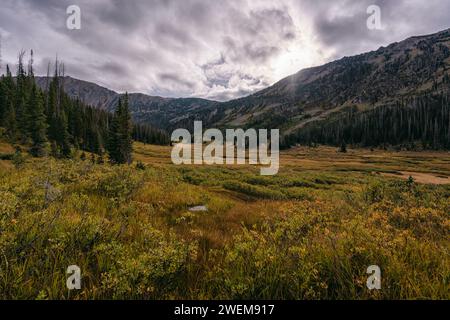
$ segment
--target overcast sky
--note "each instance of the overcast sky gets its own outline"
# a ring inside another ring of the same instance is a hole
[[[219,0],[10,0],[0,0],[0,33],[2,41],[2,73],[6,63],[16,64],[17,55],[20,50],[34,49],[36,73],[44,74],[49,60],[54,60],[56,55],[65,63],[66,73],[74,77],[94,82],[120,92],[129,91],[169,97],[197,97],[225,100],[243,96],[266,87],[303,68],[322,64],[341,57],[369,51],[410,36],[433,33],[450,27],[450,0]],[[373,3],[381,8],[382,30],[369,30],[366,23],[368,16],[367,9]],[[68,5],[78,5],[81,10],[81,30],[69,30],[66,26]]]

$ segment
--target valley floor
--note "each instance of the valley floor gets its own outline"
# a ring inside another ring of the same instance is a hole
[[[280,173],[272,177],[259,176],[259,168],[250,166],[176,166],[171,164],[169,147],[135,144],[135,159],[145,166],[114,166],[91,163],[89,154],[86,160],[29,159],[17,169],[9,160],[0,160],[0,298],[11,299],[333,299],[449,299],[450,261],[449,257],[450,199],[450,152],[402,152],[351,150],[344,154],[331,147],[295,148],[281,153]],[[79,265],[82,275],[82,290],[68,291],[66,287],[66,268],[71,265]],[[366,270],[371,264],[381,267],[381,290],[368,290]],[[14,149],[6,143],[0,144],[0,154],[12,153]],[[195,206],[204,206],[207,210],[193,211]]]

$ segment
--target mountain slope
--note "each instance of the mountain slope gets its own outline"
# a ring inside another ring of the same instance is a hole
[[[116,99],[118,95],[118,93],[108,89],[100,86],[94,83],[80,80],[67,76],[61,79],[64,84],[64,90],[70,97],[74,98],[78,98],[84,103],[100,109],[111,111],[112,105]],[[35,79],[38,86],[45,90],[50,83],[52,78],[42,77],[36,77]]]
[[[317,67],[305,69],[280,81],[272,86],[247,97],[221,103],[213,101],[192,98],[184,99],[173,99],[149,96],[142,94],[130,94],[130,104],[134,119],[140,122],[146,122],[158,127],[170,130],[180,127],[191,128],[194,120],[203,120],[206,126],[223,128],[234,127],[279,128],[284,135],[293,133],[312,123],[323,121],[344,113],[350,108],[360,113],[410,98],[432,93],[448,92],[450,86],[445,80],[449,77],[450,63],[450,29],[431,35],[414,37],[365,54],[345,58]],[[66,91],[72,96],[78,96],[87,103],[108,110],[113,109],[120,95],[107,89],[82,81],[69,78],[65,81]],[[45,80],[39,79],[40,84]]]
[[[280,81],[272,86],[246,98],[228,102],[222,106],[227,110],[226,117],[219,122],[223,125],[280,127],[285,132],[291,132],[312,121],[323,119],[350,106],[355,106],[362,111],[397,101],[407,97],[416,96],[432,91],[448,91],[450,86],[443,81],[450,69],[450,29],[433,35],[411,38],[378,50],[357,56],[344,58],[319,67],[305,69]]]
[[[172,128],[174,123],[182,122],[185,117],[194,114],[208,110],[208,108],[217,104],[217,102],[203,99],[191,98],[182,98],[176,99],[151,96],[139,93],[129,93],[129,100],[130,110],[135,121],[142,123],[147,123],[155,127],[162,129]],[[94,83],[81,80],[66,76],[63,80],[65,92],[72,98],[78,98],[86,104],[108,111],[114,111],[119,99],[123,95],[116,92],[100,86]],[[44,90],[50,81],[47,77],[36,77],[36,83]]]

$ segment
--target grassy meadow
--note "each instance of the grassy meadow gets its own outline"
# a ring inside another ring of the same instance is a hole
[[[427,299],[450,299],[450,240],[450,152],[402,152],[354,150],[339,154],[335,147],[296,148],[282,152],[280,173],[272,177],[259,176],[259,168],[251,166],[174,166],[170,160],[170,148],[135,143],[133,166],[115,166],[94,163],[88,153],[85,160],[63,160],[26,158],[24,163],[13,162],[4,156],[0,163],[0,299]],[[82,289],[69,291],[66,287],[68,265],[79,265],[82,273]],[[366,268],[371,265],[381,266],[381,290],[368,290]],[[10,145],[0,142],[0,154],[4,155],[15,152]],[[189,211],[192,207],[205,205],[209,211]]]

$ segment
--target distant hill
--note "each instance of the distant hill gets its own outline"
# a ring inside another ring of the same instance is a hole
[[[395,43],[372,52],[352,57],[348,57],[317,67],[305,69],[280,81],[272,86],[245,98],[223,103],[220,107],[226,110],[219,124],[242,126],[280,127],[284,132],[291,132],[314,120],[327,119],[330,114],[342,111],[345,107],[355,106],[362,111],[409,97],[416,96],[432,91],[436,92],[449,90],[450,85],[444,82],[444,78],[450,74],[450,29],[439,33],[427,36],[413,37],[399,43]]]
[[[139,93],[129,93],[129,99],[130,109],[132,113],[134,120],[141,123],[147,123],[153,126],[163,129],[174,127],[176,123],[181,122],[184,117],[208,110],[209,107],[214,106],[218,102],[203,99],[189,98],[184,98],[176,99],[151,96]],[[86,104],[90,105],[97,108],[113,112],[117,104],[118,100],[122,95],[116,92],[93,83],[66,76],[63,79],[65,92],[73,98],[78,98]],[[42,89],[46,88],[48,81],[47,77],[36,77],[36,82]]]
[[[386,106],[417,97],[434,94],[448,94],[450,87],[448,80],[450,69],[450,29],[435,34],[414,37],[365,54],[345,58],[317,67],[305,69],[280,81],[272,86],[247,97],[221,103],[202,99],[171,99],[138,94],[130,94],[130,105],[135,120],[170,130],[179,127],[191,128],[194,120],[203,120],[208,127],[235,127],[280,128],[283,135],[299,134],[304,128],[319,123],[324,126],[327,121],[334,120],[347,113],[351,109],[353,113],[366,113],[381,106]],[[77,96],[85,102],[97,107],[112,110],[120,95],[98,85],[67,77],[65,83],[66,91],[72,96]],[[45,83],[45,78],[38,78],[41,86]]]

